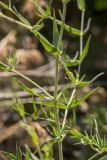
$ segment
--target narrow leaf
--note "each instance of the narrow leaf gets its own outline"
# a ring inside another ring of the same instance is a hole
[[[44,98],[44,96],[42,96],[42,95],[37,93],[32,89],[31,89],[27,86],[25,85],[15,78],[12,79],[16,81],[18,85],[20,85],[21,88],[26,91],[35,96],[42,98]]]
[[[71,84],[72,83],[68,83],[64,88],[64,89],[61,90],[58,95],[57,98],[58,99],[64,94],[65,94],[68,89],[70,88]]]
[[[41,101],[43,102],[33,102],[36,104],[43,106],[54,107],[54,102],[53,101],[49,101],[45,102]],[[66,109],[66,106],[64,104],[60,103],[58,103],[58,108],[62,109]]]
[[[60,60],[65,70],[68,77],[71,81],[72,83],[76,84],[76,80],[73,74],[73,73],[70,72],[70,71],[64,62],[65,61]]]
[[[82,135],[81,133],[74,129],[73,129],[69,132],[78,139],[81,139]]]
[[[93,82],[98,78],[104,74],[104,72],[100,73],[93,78],[92,80],[88,81],[79,81],[78,83],[78,87],[82,87],[90,84]]]
[[[80,62],[82,62],[86,56],[88,52],[90,43],[91,37],[90,35],[87,41],[83,51],[81,55],[80,56]]]
[[[35,30],[32,30],[32,32],[35,36],[41,43],[47,52],[53,54],[54,56],[58,56],[60,53],[60,51],[53,46],[45,37]]]
[[[93,94],[97,91],[98,88],[96,88],[94,89],[86,95],[79,99],[73,101],[69,106],[69,107],[73,108],[77,106],[83,102],[87,99]]]
[[[80,30],[76,29],[77,28],[70,27],[70,26],[65,24],[64,27],[65,30],[69,33],[75,35],[80,36]],[[57,24],[61,26],[62,24],[63,23],[59,20],[56,20]]]

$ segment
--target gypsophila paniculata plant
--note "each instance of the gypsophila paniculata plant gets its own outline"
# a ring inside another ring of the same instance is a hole
[[[50,0],[50,2],[46,9],[41,8],[39,4],[39,0],[32,0],[32,3],[37,7],[40,18],[38,22],[34,25],[31,25],[29,21],[22,16],[14,6],[12,6],[12,0],[9,0],[9,6],[0,1],[1,12],[0,10],[0,18],[22,26],[30,31],[41,44],[44,48],[47,53],[52,55],[55,59],[55,76],[54,91],[54,95],[49,93],[42,87],[15,69],[15,66],[17,62],[16,57],[14,52],[12,57],[8,59],[7,63],[0,62],[0,68],[5,71],[12,72],[18,75],[23,78],[27,81],[31,83],[35,88],[40,89],[41,92],[39,93],[32,89],[27,86],[17,79],[15,77],[14,79],[24,90],[28,92],[32,95],[32,99],[31,103],[33,104],[34,110],[34,114],[28,116],[36,120],[42,119],[48,121],[50,128],[47,127],[48,133],[49,131],[53,138],[47,142],[44,146],[39,146],[39,138],[34,129],[27,121],[26,117],[26,113],[22,101],[19,99],[14,100],[13,107],[22,117],[23,125],[26,129],[31,137],[34,144],[37,148],[34,154],[31,152],[28,146],[25,147],[25,153],[22,153],[21,149],[17,145],[17,150],[15,155],[8,153],[6,153],[8,159],[15,160],[22,160],[23,155],[25,160],[52,160],[53,156],[52,147],[54,143],[58,144],[58,152],[59,160],[63,160],[63,154],[62,147],[63,149],[62,143],[67,134],[77,139],[79,144],[88,145],[97,153],[88,160],[93,160],[99,156],[103,156],[103,153],[107,152],[107,141],[105,137],[101,138],[98,129],[97,122],[93,117],[93,123],[95,127],[95,131],[90,131],[90,136],[85,130],[84,134],[80,133],[79,131],[74,128],[76,121],[76,113],[75,108],[96,92],[98,88],[93,89],[92,91],[85,95],[79,98],[80,99],[76,98],[76,94],[78,89],[79,88],[89,85],[97,78],[103,74],[102,72],[91,80],[87,81],[84,80],[85,75],[80,75],[81,65],[85,58],[88,53],[90,44],[91,37],[90,35],[85,44],[84,43],[84,35],[88,32],[90,25],[90,17],[87,23],[86,28],[84,28],[84,20],[86,8],[85,0],[77,0],[77,4],[79,9],[81,13],[80,29],[77,29],[65,24],[66,13],[66,9],[68,4],[71,0],[62,0],[63,7],[62,11],[59,9],[60,19],[56,19],[55,11],[51,8],[52,1]],[[62,44],[64,30],[66,30],[69,35],[74,35],[80,39],[80,45],[79,50],[74,58],[69,57],[69,56],[65,59],[63,55],[63,42]],[[41,34],[40,31],[44,26],[44,22],[47,18],[53,22],[53,41],[52,43]],[[68,83],[62,90],[58,91],[59,77],[59,65],[63,66],[67,77],[70,81]],[[70,127],[66,125],[69,109],[72,113],[72,118]],[[2,9],[9,11],[16,16],[16,20],[3,13]],[[43,117],[38,116],[38,104],[42,112]],[[69,67],[76,67],[78,69],[73,72],[70,71]],[[61,109],[64,113],[60,122],[60,116],[59,115]],[[71,95],[68,100],[67,93],[69,89]],[[34,96],[39,97],[39,101],[35,101]],[[45,109],[46,108],[50,111],[47,113]],[[35,153],[38,153],[38,159]],[[71,89],[71,85],[73,85],[73,89]]]

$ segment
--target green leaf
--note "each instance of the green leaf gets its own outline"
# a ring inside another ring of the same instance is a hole
[[[11,69],[6,65],[2,62],[0,60],[0,69],[7,72],[11,72]]]
[[[68,77],[71,81],[72,83],[76,84],[76,80],[73,74],[73,72],[72,74],[66,65],[63,60],[60,60],[60,61],[62,64],[65,70]]]
[[[58,99],[64,94],[65,94],[68,89],[70,88],[71,84],[72,83],[68,83],[64,88],[64,89],[61,90],[58,95],[57,98]]]
[[[48,52],[54,55],[54,56],[58,56],[60,54],[60,50],[56,49],[45,37],[35,30],[32,30],[32,32],[35,36],[41,43],[47,52]]]
[[[79,9],[82,11],[84,11],[86,7],[85,0],[77,0],[77,4]]]
[[[36,104],[43,106],[54,107],[54,101],[49,101],[45,102],[41,101],[43,102],[33,102]],[[64,104],[60,103],[56,104],[58,105],[58,108],[62,109],[66,109],[66,106]]]
[[[25,128],[31,137],[34,144],[37,145],[38,145],[38,137],[33,126],[29,125],[28,124],[23,122],[23,124]]]
[[[43,9],[42,8],[39,2],[39,0],[33,0],[34,4],[38,10],[41,15],[44,15],[45,14],[45,10]]]
[[[88,81],[79,81],[78,83],[78,87],[82,87],[90,84],[98,78],[104,74],[104,72],[103,72],[101,73],[100,73],[93,78],[92,80]]]
[[[65,24],[64,27],[64,28],[68,33],[73,34],[79,36],[80,36],[80,30],[79,30],[75,28],[71,27],[70,26]],[[56,20],[57,24],[61,26],[62,24],[63,23],[59,20]]]
[[[86,56],[88,52],[90,43],[91,37],[90,35],[87,41],[83,51],[81,55],[80,56],[80,62],[82,62]]]
[[[39,23],[41,24],[36,23],[38,24],[33,25],[33,30],[39,31],[40,30],[44,27],[44,23]]]
[[[29,26],[31,26],[27,19],[22,16],[13,5],[14,13],[19,19],[20,20],[25,24]]]
[[[8,10],[9,8],[7,5],[1,2],[0,3],[0,7],[1,7]]]
[[[15,99],[13,103],[12,108],[19,113],[22,118],[25,116],[25,109],[23,104],[21,100],[22,99]]]
[[[26,91],[35,96],[42,98],[44,98],[44,96],[42,96],[42,95],[37,93],[32,89],[31,89],[27,86],[25,85],[15,78],[12,79],[16,81],[18,85],[20,85],[21,88]]]
[[[94,89],[86,95],[81,98],[76,100],[74,98],[74,101],[68,106],[71,108],[73,108],[79,105],[87,99],[93,94],[97,91],[98,88],[96,88]]]
[[[70,130],[70,133],[78,139],[81,139],[82,135],[81,133],[74,129]]]
[[[56,49],[57,47],[57,46],[59,38],[59,33],[56,21],[55,12],[54,10],[54,14],[53,25],[53,45]]]

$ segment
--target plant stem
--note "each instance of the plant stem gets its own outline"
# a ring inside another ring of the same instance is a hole
[[[55,111],[56,125],[59,135],[60,133],[60,126],[59,113],[59,109],[57,103],[58,103],[57,100],[58,86],[59,72],[59,57],[60,56],[56,57],[56,61],[55,76],[55,84],[54,97],[54,101]],[[66,5],[67,4],[63,3],[63,12],[62,23],[60,31],[59,39],[58,42],[57,47],[60,51],[62,48],[61,47],[63,34],[65,21],[66,9]],[[62,146],[62,142],[60,142],[62,141],[58,142],[59,154],[59,160],[63,160]]]
[[[94,160],[102,153],[97,152],[99,153],[97,153],[93,156],[90,158],[88,159],[90,160]]]
[[[83,36],[84,26],[84,19],[85,15],[85,11],[84,9],[81,13],[81,22],[80,35],[80,57],[83,51],[83,38],[84,34]],[[81,64],[78,66],[78,76],[80,74]],[[78,78],[79,80],[79,77]]]
[[[62,126],[62,129],[61,129],[63,133],[63,130],[65,126],[66,121],[68,113],[69,105],[71,104],[74,97],[76,90],[76,86],[73,90],[70,98],[66,109],[65,111],[64,118]]]
[[[28,30],[32,30],[32,26],[29,26],[21,22],[7,16],[5,16],[1,11],[0,13],[0,17],[5,19],[13,23],[19,24],[20,25],[28,29]]]
[[[11,71],[22,77],[28,81],[41,90],[50,98],[52,99],[53,98],[49,93],[36,83],[29,78],[25,76],[19,72],[14,69],[11,70]]]
[[[85,11],[82,11],[81,16],[81,22],[80,35],[80,56],[82,54],[83,48],[83,35],[84,25],[84,21]],[[63,133],[63,129],[64,129],[67,117],[69,106],[71,104],[76,92],[76,85],[75,88],[73,90],[70,98],[66,109],[65,111],[64,118],[62,126],[62,131]],[[81,64],[78,66],[78,75],[79,75],[80,74]],[[79,76],[78,76],[78,80],[79,80]]]
[[[44,160],[43,159],[41,151],[40,146],[38,144],[37,148],[40,160]]]

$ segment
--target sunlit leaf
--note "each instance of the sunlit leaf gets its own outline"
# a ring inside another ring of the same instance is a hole
[[[85,0],[77,0],[77,4],[79,9],[83,11],[84,11],[86,7]]]

